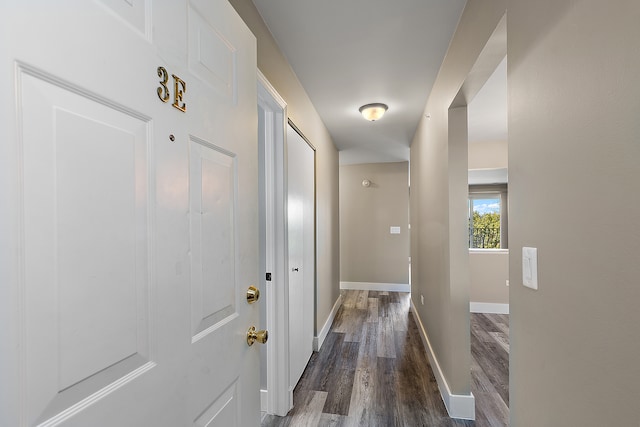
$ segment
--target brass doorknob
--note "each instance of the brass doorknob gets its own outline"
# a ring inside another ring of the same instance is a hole
[[[247,345],[252,346],[255,341],[257,341],[262,344],[266,343],[268,339],[268,331],[264,330],[256,331],[255,326],[251,326],[247,333]]]
[[[260,291],[254,286],[250,286],[247,291],[246,294],[247,303],[252,304],[259,300],[260,295]]]

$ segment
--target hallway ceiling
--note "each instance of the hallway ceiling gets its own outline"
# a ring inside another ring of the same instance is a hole
[[[507,131],[507,60],[505,57],[484,85],[468,105],[468,138],[470,144],[474,143],[492,141],[507,141],[508,138]]]
[[[405,161],[409,159],[409,146],[426,104],[427,99],[465,4],[466,0],[360,0],[340,1],[252,0],[257,8],[327,127],[339,151],[341,164]],[[358,110],[361,105],[376,102],[386,103],[390,108],[383,118],[375,122],[369,122],[363,119]]]

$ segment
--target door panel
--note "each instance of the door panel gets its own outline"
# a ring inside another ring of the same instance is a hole
[[[212,17],[206,18],[191,6],[189,12],[190,25],[189,30],[189,68],[195,75],[227,100],[231,100],[235,103],[237,92],[236,69],[236,49],[232,43],[224,34],[219,22]]]
[[[126,23],[136,30],[142,35],[146,37],[150,34],[151,14],[150,12],[152,1],[148,0],[143,1],[123,0],[98,0],[114,12],[122,21]]]
[[[190,190],[189,213],[191,230],[199,224],[203,230],[198,238],[190,231],[189,249],[192,265],[196,266],[196,247],[200,245],[202,272],[202,313],[196,314],[192,305],[192,318],[201,317],[199,328],[207,328],[193,335],[187,362],[189,366],[188,416],[194,424],[209,422],[211,426],[235,425],[228,420],[237,419],[237,426],[259,426],[259,344],[248,347],[246,341],[247,329],[254,324],[260,330],[258,304],[249,305],[246,300],[247,287],[258,284],[258,178],[256,58],[255,39],[226,1],[221,1],[228,13],[220,13],[219,6],[209,0],[200,0],[189,3],[189,24],[199,29],[189,28],[188,57],[192,111],[185,116],[189,143],[190,185],[199,186],[199,190]],[[196,277],[191,277],[191,290],[198,288]]]
[[[91,99],[78,88],[68,87],[46,75],[34,76],[31,69],[19,68],[20,94],[17,105],[20,111],[24,172],[23,195],[24,258],[25,268],[24,283],[25,297],[22,309],[26,316],[24,333],[25,345],[30,350],[25,361],[26,388],[33,391],[27,403],[31,422],[49,417],[61,408],[76,405],[103,387],[126,376],[128,382],[134,378],[131,373],[148,363],[138,374],[149,368],[148,288],[149,275],[147,237],[148,229],[147,142],[148,122],[107,105],[103,99]]]
[[[194,422],[194,427],[225,427],[238,425],[238,420],[241,407],[237,392],[237,385],[235,382],[217,398]]]
[[[294,388],[302,374],[313,351],[313,337],[315,297],[315,211],[314,207],[315,191],[314,179],[315,175],[314,151],[307,143],[290,125],[287,129],[288,177],[288,202],[289,282],[289,320],[290,342],[290,387]]]
[[[55,2],[9,0],[0,23],[12,40],[0,40],[0,137],[0,199],[2,203],[0,255],[0,426],[177,426],[198,425],[253,426],[259,424],[258,348],[246,346],[246,330],[258,322],[258,305],[250,306],[242,299],[247,287],[258,280],[256,64],[255,39],[226,1],[99,1],[63,0]],[[167,69],[170,102],[164,103],[157,96],[159,66]],[[182,100],[175,98],[173,75],[185,82]],[[188,27],[188,16],[197,16],[198,32]],[[185,113],[171,106],[186,105]]]
[[[211,332],[223,323],[238,315],[236,309],[236,290],[239,286],[236,282],[236,228],[235,208],[237,196],[237,164],[234,154],[222,151],[214,145],[192,137],[190,143],[190,182],[191,242],[192,323],[194,330],[194,342]]]

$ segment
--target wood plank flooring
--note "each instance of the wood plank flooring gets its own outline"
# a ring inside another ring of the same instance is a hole
[[[471,362],[472,384],[471,388],[476,400],[476,425],[496,427],[507,426],[509,422],[509,336],[508,315],[486,314],[478,314],[472,313],[470,322],[471,332]]]
[[[508,426],[508,316],[472,314],[471,323],[472,359],[472,390],[476,398],[476,421],[455,420],[448,417],[414,320],[409,311],[409,293],[362,291],[343,291],[343,302],[320,352],[314,352],[294,392],[294,407],[287,417],[265,416],[262,427],[301,427],[334,426],[382,427],[403,426],[411,427],[486,426]]]

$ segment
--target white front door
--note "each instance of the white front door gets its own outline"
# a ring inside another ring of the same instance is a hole
[[[246,330],[253,325],[259,327],[258,304],[247,305],[245,290],[258,281],[256,62],[255,39],[226,0],[94,0],[35,1],[6,0],[0,14],[0,208],[0,426],[167,426],[255,426],[259,424],[258,348],[246,346]]]
[[[288,125],[287,129],[288,181],[288,229],[289,271],[289,332],[290,362],[290,388],[295,387],[303,372],[313,351],[313,338],[315,298],[315,206],[314,202],[315,194],[315,152],[296,130]]]

